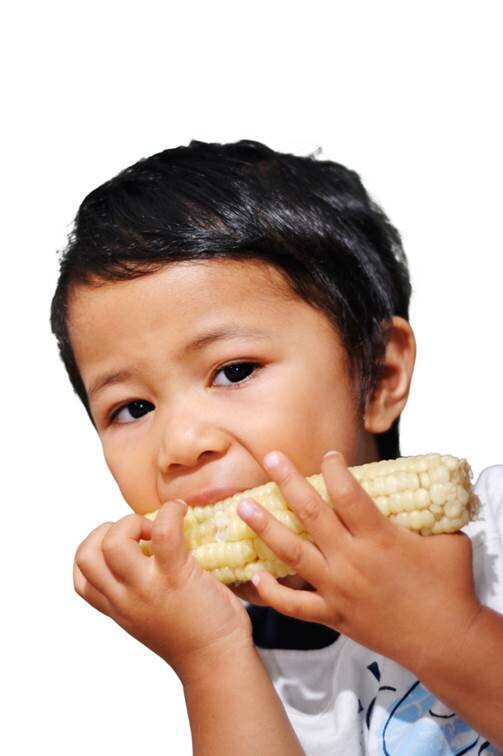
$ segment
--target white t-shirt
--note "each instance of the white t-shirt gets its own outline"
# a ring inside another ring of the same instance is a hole
[[[463,754],[503,754],[493,747],[425,688],[411,673],[394,662],[373,652],[341,635],[335,642],[324,648],[313,650],[258,649],[295,731],[307,756],[451,756]],[[474,573],[477,595],[482,603],[503,614],[503,465],[489,468],[482,473],[475,488],[482,505],[479,519],[464,528],[473,543]]]

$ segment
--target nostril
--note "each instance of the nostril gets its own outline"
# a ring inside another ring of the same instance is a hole
[[[210,424],[188,420],[183,418],[166,426],[158,453],[158,467],[167,473],[171,473],[186,468],[192,468],[219,458],[226,453],[230,444],[230,440],[226,432]]]
[[[205,450],[200,454],[198,459],[199,461],[203,460],[206,461],[208,457],[218,456],[218,453],[214,451],[209,450]]]
[[[172,460],[166,463],[162,461],[160,462],[159,467],[166,472],[175,473],[191,467],[197,467],[221,456],[222,455],[218,452],[210,450],[206,450],[197,455],[192,456],[187,455],[182,461],[181,457],[177,460]],[[164,458],[161,454],[161,460]]]

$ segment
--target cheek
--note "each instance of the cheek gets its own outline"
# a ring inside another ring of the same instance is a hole
[[[333,382],[327,382],[321,386],[318,381],[313,391],[312,380],[299,380],[294,386],[277,395],[275,403],[267,406],[263,414],[262,438],[266,440],[267,451],[274,448],[285,452],[305,476],[320,472],[322,455],[330,449],[340,450],[351,464],[358,458],[360,423],[357,402],[348,387],[342,386],[336,390]]]
[[[133,511],[142,514],[146,513],[157,507],[152,505],[155,500],[155,489],[149,490],[149,477],[146,472],[147,467],[140,450],[136,449],[134,454],[128,454],[125,449],[108,449],[104,448],[104,454],[106,463],[126,502]]]
[[[289,388],[283,392],[276,394],[275,401],[269,401],[262,406],[259,421],[254,420],[257,456],[263,457],[268,451],[279,450],[285,453],[291,459],[302,474],[307,475],[319,472],[322,454],[319,450],[320,425],[322,421],[323,411],[317,398],[308,393],[297,388],[294,392]]]

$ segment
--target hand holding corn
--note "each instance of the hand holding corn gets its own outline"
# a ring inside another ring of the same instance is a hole
[[[275,451],[263,460],[272,482],[201,511],[208,514],[207,522],[196,509],[188,510],[184,523],[184,536],[196,559],[209,548],[212,562],[201,565],[218,578],[253,581],[232,590],[249,601],[265,604],[286,615],[332,627],[356,641],[418,673],[430,647],[447,650],[479,608],[473,583],[470,539],[457,531],[477,512],[478,502],[469,484],[470,471],[465,461],[434,455],[366,465],[350,472],[341,454],[330,452],[322,459],[322,478],[305,479],[285,455]],[[297,590],[278,583],[277,574],[299,574],[310,586],[310,590]],[[245,542],[259,541],[260,555],[255,544],[244,551],[238,541],[244,536]],[[232,537],[228,542],[217,538],[219,530]],[[400,513],[410,510],[411,520],[406,523]],[[239,566],[229,560],[240,559]],[[416,489],[417,501],[410,491]]]
[[[478,503],[470,484],[470,470],[466,462],[447,455],[432,454],[366,464],[351,469],[352,474],[386,517],[408,529],[426,535],[454,532],[460,530],[477,512]],[[291,565],[285,564],[250,528],[238,515],[238,507],[241,500],[250,498],[256,500],[278,520],[295,533],[306,539],[310,537],[303,524],[291,509],[276,483],[271,482],[246,492],[240,493],[212,505],[190,507],[184,520],[184,533],[186,542],[197,562],[225,584],[250,581],[257,572],[265,569],[277,578],[293,574]],[[306,479],[325,503],[332,505],[323,475],[315,475]],[[149,545],[143,544],[145,552],[151,553]],[[146,516],[154,519],[156,512]]]
[[[155,522],[150,522],[140,515],[131,514],[114,523],[107,522],[93,530],[77,549],[74,565],[74,584],[76,592],[95,608],[115,621],[129,633],[164,659],[176,672],[184,684],[196,678],[200,680],[207,670],[222,670],[235,656],[247,658],[252,649],[250,621],[242,605],[228,589],[199,567],[188,551],[184,541],[182,525],[187,506],[181,502],[173,501],[162,507]],[[155,557],[146,557],[139,544],[140,539],[151,539],[155,553]]]
[[[297,590],[281,585],[267,570],[258,571],[243,588],[254,588],[261,602],[286,615],[332,627],[360,644],[396,661],[414,672],[419,678],[461,642],[480,606],[474,590],[471,543],[466,535],[454,532],[425,537],[395,524],[381,513],[365,489],[349,471],[341,454],[330,453],[323,458],[322,472],[332,507],[328,506],[285,455],[275,452],[264,460],[270,476],[278,486],[310,539],[302,538],[280,522],[265,508],[257,504],[249,508],[238,505],[238,511],[253,531],[281,561],[310,584],[312,590]],[[466,462],[435,456],[412,461],[417,471],[394,469],[395,482],[381,485],[400,489],[400,476],[416,475],[427,474],[430,480],[430,499],[439,497],[432,514],[443,530],[455,531],[476,513],[478,502],[469,485],[469,472]],[[445,464],[449,472],[446,492],[433,487],[448,473],[440,471]],[[400,506],[400,501],[392,498],[389,503],[390,511]],[[465,491],[451,492],[449,482]],[[365,487],[378,484],[365,477]],[[450,515],[455,521],[442,523],[442,518]],[[380,491],[377,495],[397,495]],[[363,477],[369,469],[358,472]],[[428,532],[435,532],[428,524]]]

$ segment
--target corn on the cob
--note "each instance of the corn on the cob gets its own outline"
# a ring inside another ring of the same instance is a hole
[[[448,455],[430,454],[371,463],[349,469],[385,516],[400,525],[424,535],[454,532],[460,529],[477,514],[479,503],[470,485],[471,471],[467,462]],[[200,565],[225,584],[249,581],[255,572],[265,568],[278,578],[290,575],[291,571],[248,526],[236,512],[237,503],[247,496],[255,499],[275,517],[302,537],[309,538],[297,516],[290,510],[278,486],[273,481],[210,505],[189,507],[184,519],[184,534],[187,545]],[[319,474],[306,478],[327,504],[331,505],[323,476]],[[152,554],[149,542],[142,542],[142,547],[146,554]],[[151,519],[155,518],[156,512],[145,515]]]

